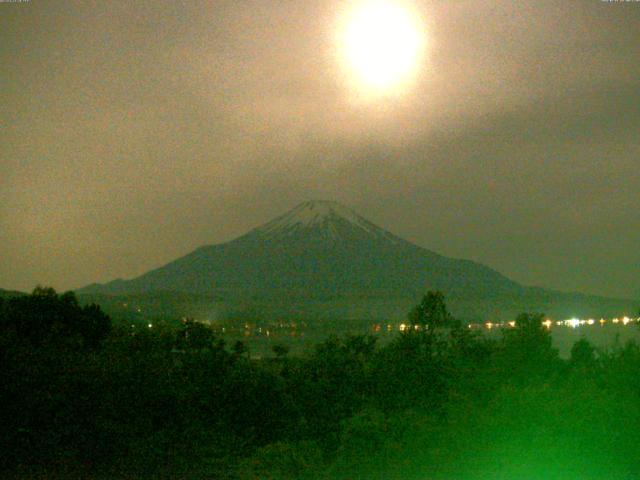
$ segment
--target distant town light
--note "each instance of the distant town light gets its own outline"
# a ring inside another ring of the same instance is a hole
[[[573,318],[568,320],[567,321],[567,325],[573,328],[575,328],[579,326],[580,324],[580,320],[575,318]]]

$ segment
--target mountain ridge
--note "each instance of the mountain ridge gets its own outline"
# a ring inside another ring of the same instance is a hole
[[[514,290],[521,286],[490,268],[470,260],[452,259],[411,243],[377,226],[340,204],[326,201],[310,201],[303,203],[286,213],[228,242],[200,247],[188,254],[131,280],[115,280],[97,288],[111,286],[123,291],[132,290],[138,293],[160,289],[168,290],[205,292],[212,288],[214,283],[207,286],[202,277],[197,281],[178,281],[194,269],[199,270],[203,276],[213,272],[226,278],[225,272],[214,272],[217,266],[246,270],[247,265],[238,265],[237,256],[250,257],[260,270],[246,273],[270,275],[272,282],[277,269],[283,267],[268,259],[275,257],[282,262],[298,268],[286,268],[286,273],[294,277],[302,272],[317,280],[305,286],[312,288],[323,288],[317,281],[334,279],[337,273],[344,274],[345,265],[359,273],[360,279],[354,282],[339,282],[345,287],[371,287],[376,284],[375,278],[391,276],[383,271],[388,268],[398,276],[415,270],[416,265],[450,277],[456,270],[473,270],[476,276],[483,275],[502,285]],[[276,283],[291,288],[292,284],[281,277]],[[443,287],[446,282],[441,275],[434,287]],[[224,284],[211,277],[217,287],[225,289]],[[235,287],[243,290],[243,285],[236,281]],[[272,290],[269,285],[262,285],[263,289]],[[245,285],[251,285],[250,279],[245,279]],[[365,268],[372,268],[369,274]]]
[[[79,290],[79,294],[151,294],[159,291],[202,295],[217,294],[228,298],[230,303],[252,301],[281,304],[298,302],[303,313],[310,299],[370,298],[380,302],[404,299],[399,303],[408,305],[427,290],[441,290],[454,302],[467,305],[482,303],[481,311],[495,311],[494,305],[502,305],[532,308],[543,307],[563,302],[577,305],[582,302],[598,305],[597,297],[563,293],[521,285],[489,267],[470,260],[450,258],[409,242],[374,224],[347,207],[335,202],[314,200],[306,202],[228,242],[202,246],[175,260],[130,280],[116,280],[103,285],[94,284]]]

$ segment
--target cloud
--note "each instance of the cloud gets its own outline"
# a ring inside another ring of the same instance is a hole
[[[1,145],[0,255],[10,260],[0,265],[1,286],[28,289],[40,281],[64,288],[142,273],[202,244],[227,240],[312,196],[342,200],[381,225],[442,253],[483,261],[522,282],[622,295],[638,291],[637,235],[628,226],[637,221],[635,199],[640,63],[637,33],[640,11],[635,5],[545,0],[520,4],[504,0],[416,1],[429,35],[429,54],[417,85],[401,96],[366,103],[351,97],[336,59],[333,30],[345,2],[338,0],[314,2],[253,0],[218,2],[155,1],[120,4],[72,1],[5,6],[0,21],[0,58],[7,74],[0,95]]]

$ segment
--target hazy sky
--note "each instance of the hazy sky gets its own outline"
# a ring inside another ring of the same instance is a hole
[[[335,53],[335,28],[346,3],[342,0],[262,0],[162,1],[32,0],[27,3],[0,3],[0,287],[29,290],[39,282],[62,290],[141,274],[203,245],[226,241],[310,198],[335,199],[396,234],[445,255],[477,260],[524,284],[618,296],[640,295],[640,4],[591,0],[424,0],[414,2],[427,31],[428,51],[415,85],[401,94],[367,101],[356,100]]]

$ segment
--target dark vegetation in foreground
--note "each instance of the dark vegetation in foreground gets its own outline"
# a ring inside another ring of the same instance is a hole
[[[72,294],[57,295],[53,290],[37,288],[31,295],[0,300],[0,406],[0,477],[7,478],[423,479],[632,479],[640,470],[637,446],[640,442],[640,349],[635,343],[598,353],[583,339],[574,345],[570,360],[560,360],[538,315],[524,313],[500,341],[490,341],[454,324],[439,293],[429,293],[409,315],[410,323],[421,326],[380,347],[368,336],[331,337],[304,356],[290,357],[285,347],[275,348],[272,359],[250,360],[242,343],[226,345],[205,326],[191,321],[177,327],[134,332],[116,325],[96,306],[81,307]]]

